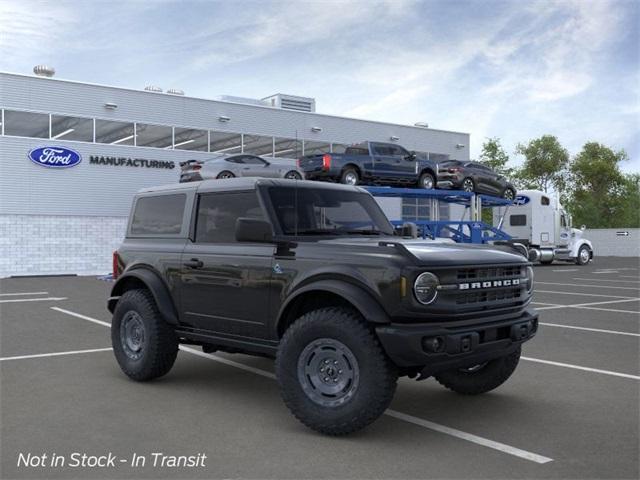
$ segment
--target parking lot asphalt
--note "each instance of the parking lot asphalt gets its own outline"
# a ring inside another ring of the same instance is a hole
[[[273,376],[273,361],[244,355],[206,355],[196,348],[182,350],[171,373],[159,380],[142,384],[131,381],[120,371],[111,352],[106,301],[111,284],[93,277],[12,278],[0,280],[0,478],[474,478],[639,478],[640,336],[640,258],[598,258],[589,265],[556,264],[535,267],[536,280],[534,305],[540,312],[540,330],[535,339],[525,345],[520,365],[510,380],[494,392],[471,398],[449,392],[432,379],[420,382],[402,378],[390,410],[366,430],[344,438],[325,437],[307,429],[290,415],[280,398]],[[173,467],[152,466],[153,453],[193,456],[205,453],[204,465]],[[113,467],[72,467],[72,453],[118,456]],[[17,466],[20,458],[30,454],[33,465],[46,452],[45,466]],[[50,466],[53,454],[65,458],[65,466]],[[133,466],[132,455],[147,459],[144,466]]]

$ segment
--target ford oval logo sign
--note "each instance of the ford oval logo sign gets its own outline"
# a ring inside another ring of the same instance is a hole
[[[513,202],[514,205],[519,206],[529,203],[530,199],[528,196],[522,195],[517,195],[514,201]]]
[[[47,147],[42,147],[31,150],[28,155],[29,159],[38,165],[50,168],[67,168],[72,167],[78,164],[82,161],[81,155],[75,151],[67,148],[54,146],[49,146]]]

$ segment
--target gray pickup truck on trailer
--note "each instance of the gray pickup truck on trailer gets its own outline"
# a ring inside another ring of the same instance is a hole
[[[239,178],[178,184],[142,190],[135,196],[125,240],[114,255],[114,284],[107,308],[113,313],[112,342],[117,361],[128,376],[140,382],[160,377],[171,370],[180,344],[199,345],[206,352],[236,352],[274,357],[277,380],[285,403],[299,420],[314,430],[333,435],[347,434],[365,427],[383,413],[393,397],[399,375],[422,379],[432,376],[445,387],[463,394],[479,394],[496,388],[508,379],[518,364],[522,344],[537,334],[538,316],[530,307],[534,276],[529,262],[509,246],[493,247],[450,244],[399,237],[372,196],[358,187],[295,180]]]

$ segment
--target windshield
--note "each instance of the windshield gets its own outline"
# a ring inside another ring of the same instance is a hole
[[[358,192],[319,188],[273,187],[268,189],[268,194],[279,224],[284,234],[296,236],[309,235],[393,235],[393,228],[376,202],[369,194]]]

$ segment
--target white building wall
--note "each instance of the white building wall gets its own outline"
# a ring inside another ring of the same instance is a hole
[[[594,250],[594,257],[605,256],[634,257],[640,261],[640,229],[626,228],[619,228],[617,229],[589,229],[585,230],[584,237],[592,242]],[[628,232],[628,236],[623,234]]]

